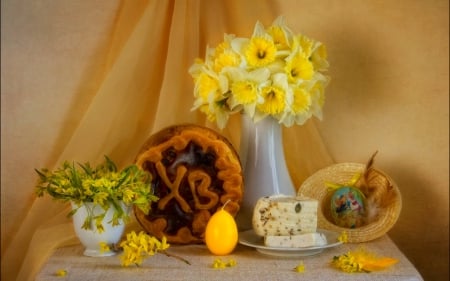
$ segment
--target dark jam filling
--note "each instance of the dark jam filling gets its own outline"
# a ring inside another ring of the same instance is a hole
[[[208,148],[205,152],[200,146],[190,142],[184,150],[177,152],[172,146],[162,153],[163,157],[161,161],[165,167],[168,178],[171,182],[175,182],[177,167],[184,164],[188,171],[184,176],[178,189],[179,193],[189,205],[191,209],[195,212],[195,208],[194,197],[190,188],[187,178],[190,172],[196,170],[202,170],[211,177],[211,183],[208,189],[219,195],[219,199],[224,194],[223,185],[223,181],[217,178],[217,170],[215,166],[216,156],[214,152]],[[192,224],[194,217],[194,213],[188,213],[183,211],[176,199],[172,198],[166,205],[164,210],[159,210],[157,202],[152,203],[152,208],[151,213],[146,217],[151,221],[160,218],[165,218],[167,222],[167,226],[165,232],[170,235],[175,235],[180,228],[187,227],[192,231]],[[156,170],[154,162],[146,161],[143,168],[151,173],[153,178],[152,185],[155,195],[162,199],[172,192],[167,185],[162,180]],[[197,192],[197,196],[201,204],[205,204],[209,203],[210,199],[206,197],[201,197]],[[210,210],[212,214],[216,210]]]

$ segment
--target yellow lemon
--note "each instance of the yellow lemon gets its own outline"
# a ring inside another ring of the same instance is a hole
[[[238,240],[238,231],[236,223],[233,217],[227,212],[222,208],[214,214],[210,219],[207,224],[205,232],[205,241],[208,248],[213,254],[218,255],[226,255],[232,252],[237,244]]]

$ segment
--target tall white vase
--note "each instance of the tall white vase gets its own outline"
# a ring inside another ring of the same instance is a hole
[[[104,231],[100,233],[96,227],[94,221],[92,222],[91,229],[88,230],[81,228],[88,214],[96,216],[104,212],[101,206],[88,202],[79,207],[76,204],[72,203],[72,209],[79,208],[73,216],[74,229],[77,236],[85,248],[84,255],[93,257],[110,256],[117,254],[113,251],[102,251],[99,243],[104,242],[109,245],[119,243],[125,229],[125,224],[121,219],[119,225],[113,226],[110,222],[113,217],[114,209],[111,205],[103,219]],[[126,205],[122,204],[123,210],[127,210]]]
[[[288,171],[284,155],[282,136],[282,127],[275,118],[267,117],[258,122],[254,123],[247,115],[242,114],[242,123],[240,147],[240,156],[243,168],[245,186],[243,200],[240,210],[236,217],[237,224],[240,230],[247,230],[252,228],[252,218],[254,206],[259,198],[266,196],[278,194],[290,195],[294,196],[296,192]]]

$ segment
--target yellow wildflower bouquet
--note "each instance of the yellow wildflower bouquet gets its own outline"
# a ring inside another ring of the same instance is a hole
[[[282,124],[289,127],[295,124],[301,125],[312,116],[322,119],[322,109],[324,102],[324,90],[330,78],[323,74],[329,67],[325,45],[302,34],[294,34],[287,26],[283,17],[279,17],[267,28],[257,21],[251,38],[241,38],[231,34],[224,34],[224,41],[214,48],[207,48],[205,59],[197,59],[189,71],[195,82],[194,93],[195,100],[192,110],[199,110],[207,115],[208,120],[217,122],[218,127],[224,128],[231,113],[243,112],[252,118],[255,123],[268,115],[275,118]]]
[[[155,255],[157,253],[162,253],[169,257],[172,257],[180,260],[189,265],[190,265],[190,262],[179,256],[171,254],[166,251],[170,246],[167,242],[167,240],[165,236],[162,237],[161,241],[155,237],[147,234],[142,231],[141,230],[138,234],[134,230],[127,234],[125,241],[121,242],[120,246],[123,250],[123,254],[121,257],[121,264],[125,267],[129,266],[133,264],[137,266],[141,266],[145,258]]]
[[[113,161],[106,156],[104,162],[95,167],[91,167],[89,163],[76,165],[67,161],[64,162],[61,167],[53,171],[46,169],[36,170],[39,176],[39,181],[35,190],[38,197],[48,194],[57,200],[65,202],[72,202],[79,207],[86,203],[90,202],[100,206],[104,212],[99,215],[88,214],[82,228],[91,230],[94,220],[98,229],[103,229],[101,222],[109,208],[114,207],[114,212],[113,217],[110,223],[114,226],[119,224],[119,220],[125,220],[129,218],[128,213],[122,206],[121,201],[128,207],[134,205],[146,213],[150,211],[150,205],[152,201],[158,201],[157,197],[153,195],[151,187],[151,175],[140,169],[135,165],[130,165],[119,171]],[[77,212],[78,208],[74,208],[69,214],[70,217]]]

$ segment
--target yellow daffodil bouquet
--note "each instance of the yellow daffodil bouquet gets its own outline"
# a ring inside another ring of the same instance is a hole
[[[39,180],[35,190],[38,197],[48,194],[57,200],[64,202],[73,202],[78,208],[74,208],[68,215],[73,216],[79,208],[87,203],[93,203],[100,206],[104,212],[99,215],[88,214],[82,227],[84,229],[91,229],[94,221],[96,226],[100,231],[103,229],[102,220],[106,213],[110,208],[114,208],[113,220],[109,222],[114,226],[119,224],[119,220],[127,220],[129,216],[128,208],[133,205],[139,208],[147,214],[150,210],[150,205],[152,201],[158,201],[157,197],[153,195],[151,185],[151,174],[140,169],[135,165],[130,165],[119,171],[113,161],[105,156],[105,160],[96,167],[92,167],[89,163],[81,164],[70,163],[66,161],[56,171],[51,171],[45,168],[40,170],[35,169],[39,176]]]
[[[249,116],[256,122],[267,116],[271,116],[287,127],[297,124],[301,125],[312,116],[322,119],[322,109],[324,102],[324,90],[330,79],[323,73],[327,71],[329,65],[325,45],[302,34],[294,34],[287,26],[283,17],[279,17],[267,28],[257,21],[251,38],[241,38],[231,34],[224,34],[224,41],[214,48],[207,47],[205,59],[197,59],[188,71],[194,79],[194,104],[192,110],[199,110],[207,115],[208,121],[217,122],[218,128],[224,128],[231,114],[238,112],[243,112]]]

